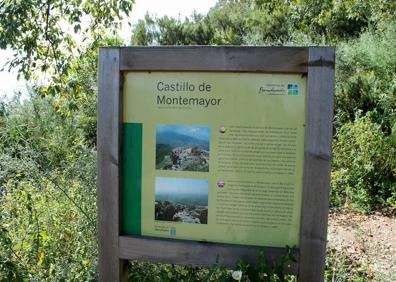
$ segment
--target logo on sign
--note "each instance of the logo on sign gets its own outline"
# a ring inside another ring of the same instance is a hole
[[[289,83],[287,86],[288,92],[288,96],[294,96],[298,94],[298,84]]]

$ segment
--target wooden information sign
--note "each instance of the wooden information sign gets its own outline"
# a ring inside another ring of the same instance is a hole
[[[323,281],[326,245],[332,130],[334,73],[334,47],[228,47],[190,46],[186,47],[149,47],[101,48],[99,54],[98,137],[98,198],[99,274],[101,282],[126,280],[126,260],[133,259],[176,264],[185,264],[211,267],[219,257],[219,263],[232,268],[240,258],[255,264],[260,250],[264,250],[267,262],[271,264],[279,262],[286,252],[286,246],[295,246],[294,255],[297,261],[286,265],[284,272],[297,275],[299,281]]]

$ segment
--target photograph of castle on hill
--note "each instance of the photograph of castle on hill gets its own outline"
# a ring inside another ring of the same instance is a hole
[[[164,170],[185,171],[194,171],[209,172],[209,152],[210,130],[209,126],[195,125],[174,125],[158,124],[156,127],[156,169]]]
[[[164,177],[155,177],[155,220],[164,221],[169,221],[200,224],[207,224],[208,216],[208,179],[202,179],[180,178]]]

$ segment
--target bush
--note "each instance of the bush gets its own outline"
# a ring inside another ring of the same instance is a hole
[[[360,38],[341,44],[337,51],[335,115],[335,126],[336,132],[333,142],[333,159],[331,203],[335,207],[344,205],[366,211],[385,205],[396,205],[396,158],[395,154],[396,142],[396,48],[396,23],[389,23],[383,29],[381,34],[370,31],[363,33]]]
[[[379,124],[372,122],[370,115],[361,117],[357,117],[354,122],[347,122],[338,130],[333,143],[333,168],[331,182],[332,186],[331,195],[332,205],[337,206],[345,205],[365,211],[369,211],[377,205],[396,204],[396,150],[391,136],[387,136],[381,129]]]
[[[29,281],[64,280],[89,280],[96,278],[96,188],[95,151],[83,144],[84,137],[76,121],[77,117],[64,120],[55,110],[51,102],[43,98],[32,98],[23,104],[19,103],[17,99],[6,106],[0,118],[1,129],[0,138],[0,281],[24,279]]]
[[[365,32],[357,39],[342,43],[337,47],[336,76],[336,98],[335,102],[336,118],[336,126],[338,127],[346,122],[354,120],[357,114],[363,115],[371,111],[371,117],[373,121],[381,125],[381,129],[388,135],[391,134],[391,129],[396,120],[396,47],[396,22],[390,22],[383,28],[379,30]]]

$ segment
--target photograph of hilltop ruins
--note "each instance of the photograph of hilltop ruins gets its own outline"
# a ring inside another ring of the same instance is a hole
[[[156,177],[155,186],[155,220],[166,221],[170,221],[200,224],[207,224],[208,212],[208,180],[204,179],[177,178],[167,177]]]
[[[187,125],[168,125],[160,124],[156,126],[156,169],[180,171],[201,171],[205,172],[209,171],[209,151],[210,129],[208,126]]]

